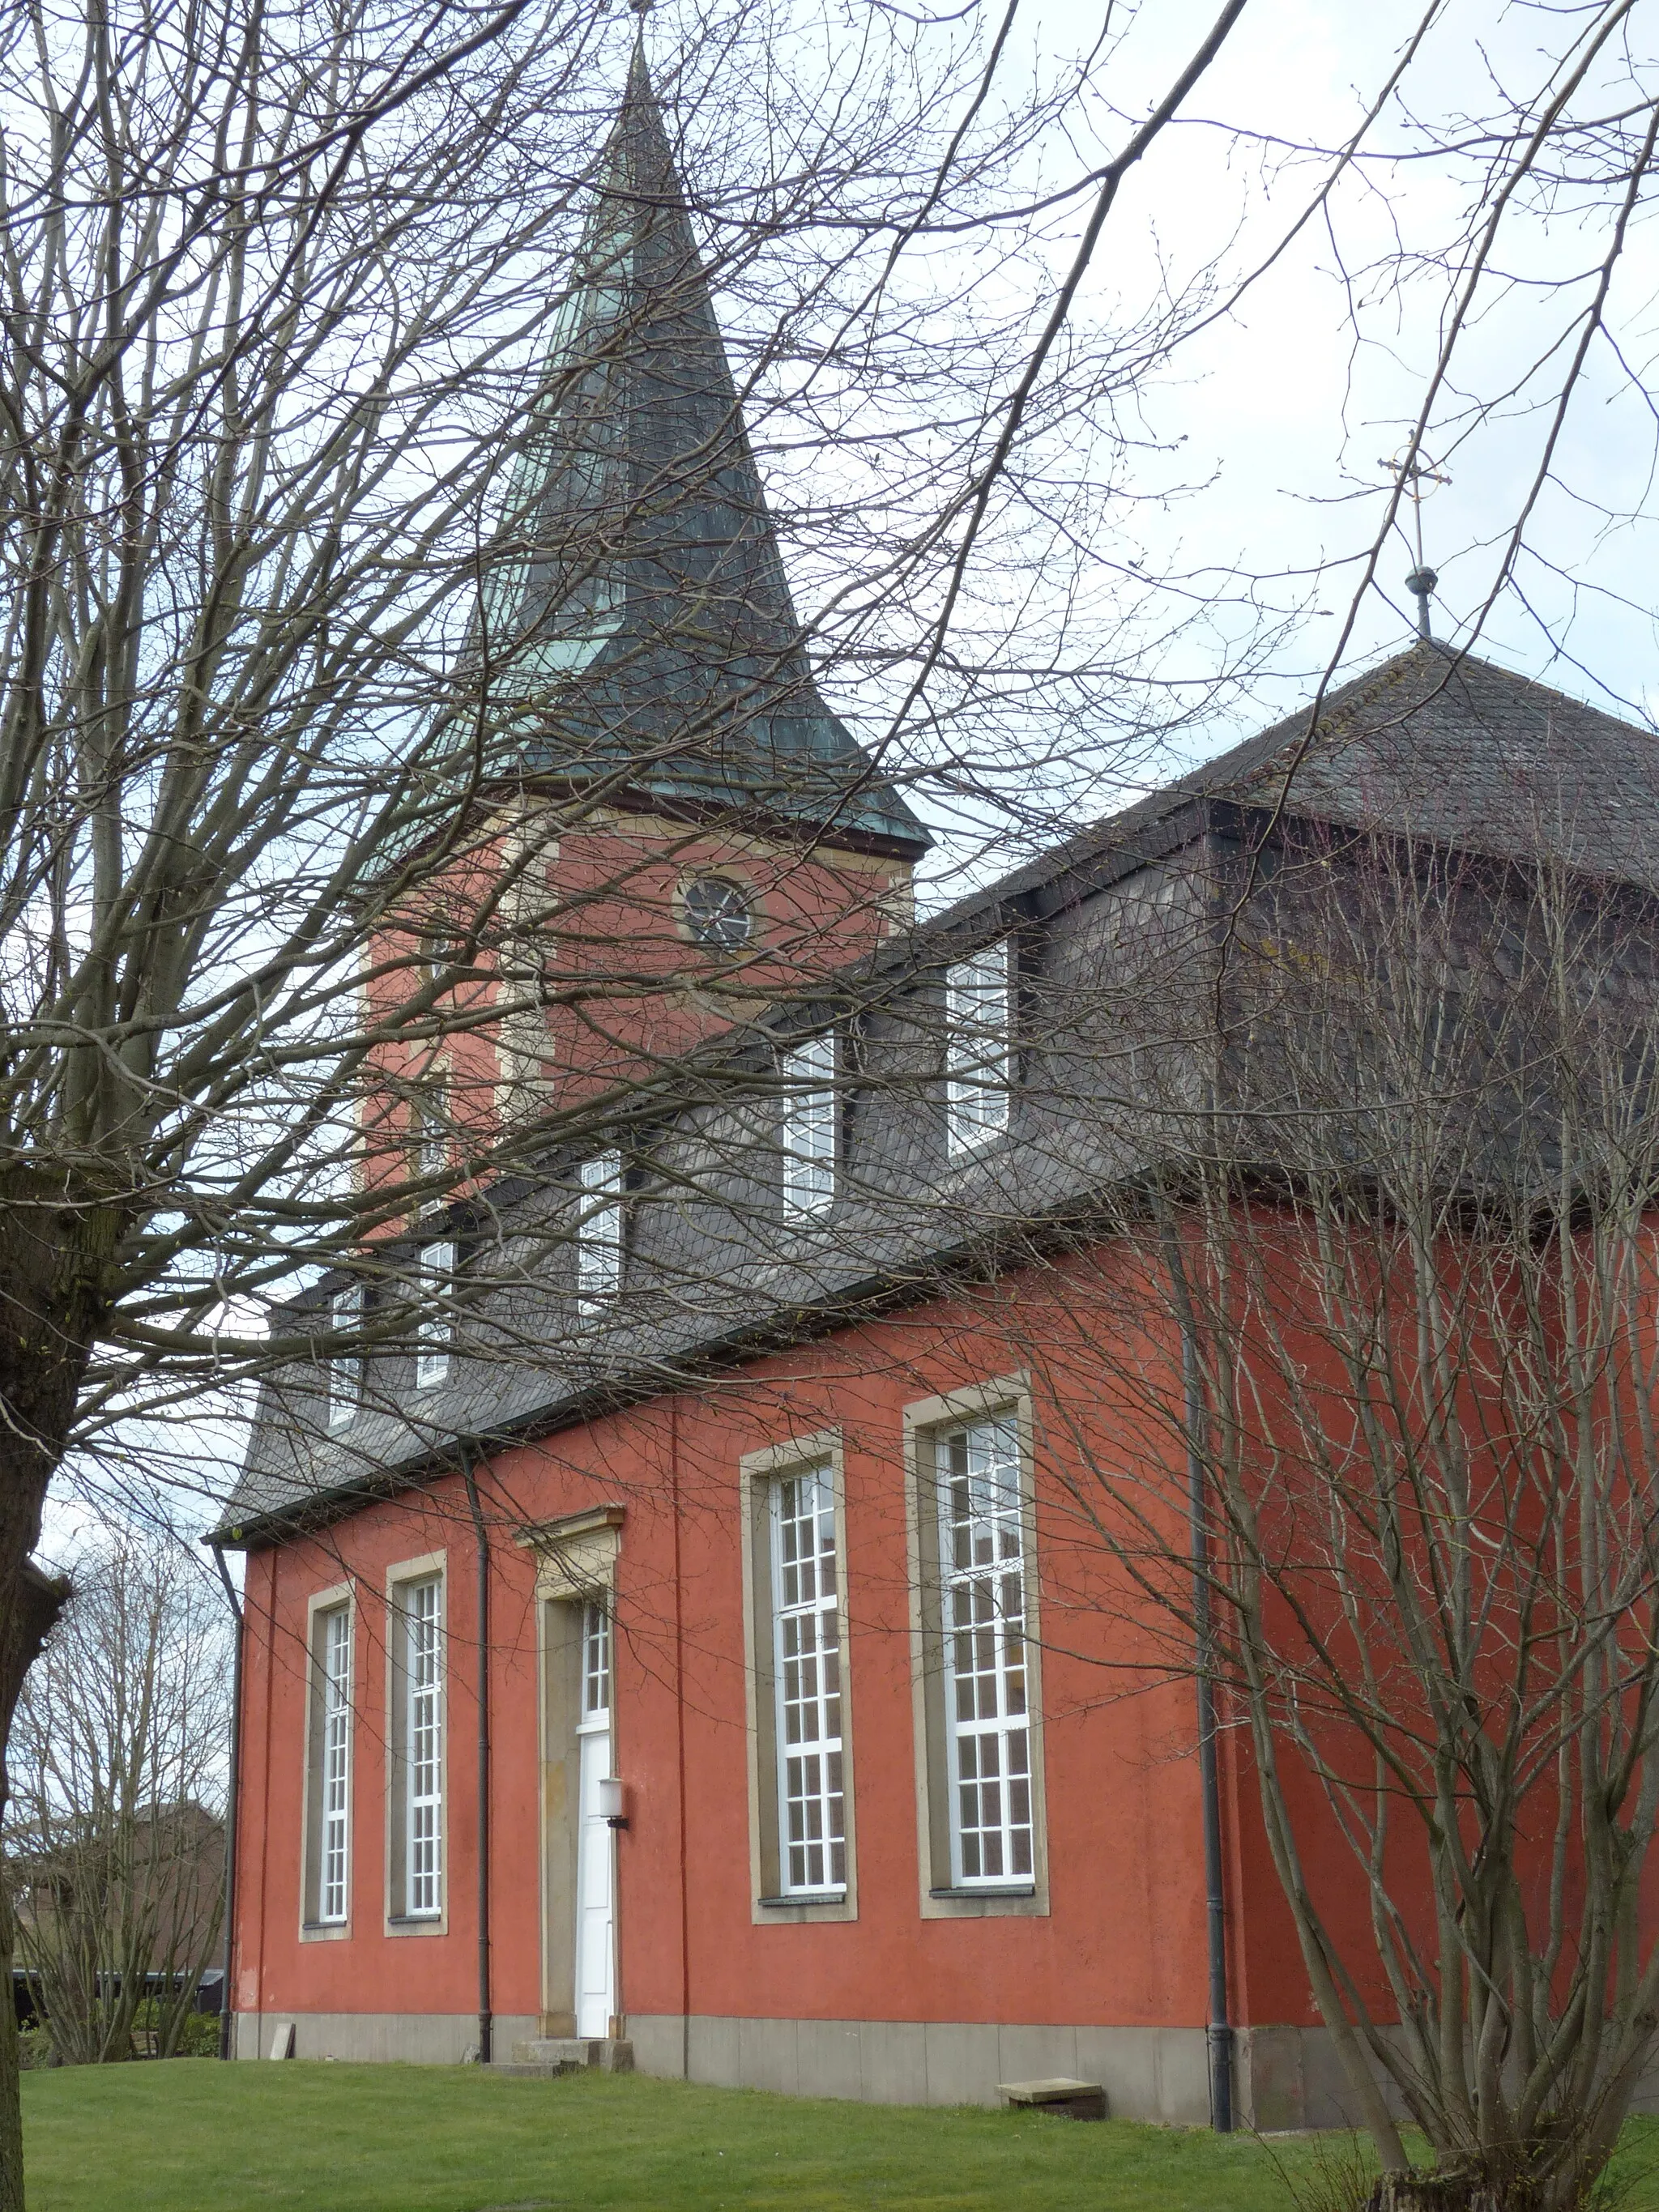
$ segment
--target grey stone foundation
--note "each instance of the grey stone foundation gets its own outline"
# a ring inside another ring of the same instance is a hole
[[[279,2025],[292,2021],[295,2030],[293,2057],[301,2059],[362,2063],[459,2063],[478,2045],[477,2014],[313,2014],[273,2011],[261,2014],[236,2014],[232,2048],[236,2059],[267,2058]],[[496,2015],[492,2023],[492,2047],[504,2056],[516,2042],[539,2033],[538,2016]]]
[[[903,2105],[996,2105],[1000,2082],[1065,2076],[1103,2084],[1112,2117],[1202,2127],[1209,2123],[1206,2039],[1202,2028],[793,2020],[630,2014],[625,2024],[638,2071],[716,2086]],[[1357,2126],[1359,2118],[1323,2029],[1269,2025],[1237,2031],[1235,2049],[1235,2110],[1237,2124],[1263,2130]],[[454,2065],[477,2046],[476,2015],[272,2013],[236,2015],[235,2057],[264,2059],[280,2024],[293,2022],[296,2058]],[[497,2015],[493,2024],[494,2051],[503,2060],[540,2033],[536,2016]],[[1659,2066],[1646,2074],[1634,2103],[1637,2112],[1659,2112]]]
[[[1103,2083],[1113,2116],[1188,2124],[1206,2124],[1209,2114],[1205,2032],[1201,2029],[692,2017],[688,2025],[677,2016],[628,2016],[638,2071],[719,2086],[757,2087],[786,2094],[913,2105],[997,2105],[999,2082],[1065,2075]]]
[[[902,2104],[997,2104],[999,2082],[1065,2075],[1103,2082],[1115,2116],[1200,2125],[1209,2119],[1203,2030],[692,2017],[689,2031],[677,2016],[629,2015],[626,2024],[639,2071],[671,2078],[689,2077],[711,2086],[757,2087],[786,2094]],[[280,2024],[293,2021],[296,2059],[457,2064],[477,2043],[476,2015],[286,2013],[236,2015],[236,2057],[265,2059]],[[537,2019],[498,2015],[493,2025],[494,2048],[503,2059],[539,2033]]]
[[[1357,2127],[1362,2124],[1334,2048],[1323,2027],[1263,2027],[1238,2032],[1236,2094],[1243,2122],[1264,2131],[1279,2129]],[[1635,2113],[1659,2112],[1659,2060],[1654,2060],[1640,2077],[1631,2106]],[[1384,2099],[1397,2119],[1409,2117],[1391,2084],[1384,2081]]]

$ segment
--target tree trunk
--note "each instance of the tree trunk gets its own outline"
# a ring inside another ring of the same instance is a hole
[[[4,1987],[0,2007],[0,2212],[25,2212],[17,2030],[13,1978],[14,1924],[9,1894],[5,1882],[0,1879],[0,1973],[3,1974]]]
[[[89,1354],[107,1303],[107,1274],[120,1224],[118,1208],[76,1187],[70,1176],[15,1166],[0,1179],[0,1223],[4,1231],[4,1263],[0,1276],[0,1820],[7,1805],[4,1750],[22,1683],[69,1591],[32,1563],[48,1484],[61,1459]],[[13,1973],[15,1926],[8,1899],[0,1913],[0,2212],[24,2212],[22,2149]]]
[[[14,1985],[14,1922],[9,1887],[0,1872],[0,2212],[24,2212],[24,2185],[16,2016]],[[6,1626],[0,1630],[0,1651],[5,1655],[6,1672],[0,1684],[7,1732],[25,1674],[41,1648],[69,1591],[67,1583],[46,1575],[25,1557],[10,1579],[15,1594],[6,1609]],[[3,1751],[0,1746],[0,1818],[3,1818],[7,1796]]]

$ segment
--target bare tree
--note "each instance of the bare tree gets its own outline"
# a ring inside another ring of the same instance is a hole
[[[1587,823],[1542,820],[1531,848],[1479,859],[1395,833],[1285,825],[1271,849],[1193,868],[1108,988],[1072,984],[1045,1043],[1072,1152],[1084,1130],[1107,1176],[1076,1216],[1007,1240],[1023,1270],[1017,1299],[989,1287],[981,1303],[1041,1380],[1046,1474],[1059,1517],[1048,1619],[1104,1608],[1131,1626],[1117,1663],[1139,1682],[1194,1675],[1255,1788],[1318,2011],[1388,2174],[1376,2204],[1414,2204],[1403,2124],[1422,2129],[1438,2170],[1430,2202],[1555,2211],[1583,2203],[1614,2145],[1659,2027],[1659,1947],[1640,1907],[1659,1803],[1655,1692],[1659,1455],[1655,1440],[1659,935],[1650,884],[1599,879],[1562,857],[1593,846]],[[1172,1004],[1208,1010],[1177,1026]]]
[[[433,9],[418,38],[376,4],[274,15],[240,0],[211,10],[23,11],[0,35],[5,137],[0,437],[8,590],[0,728],[0,1101],[7,1235],[0,1291],[0,1723],[10,1714],[30,1656],[22,1580],[51,1475],[78,1449],[117,1475],[135,1405],[157,1418],[280,1363],[310,1360],[323,1393],[342,1362],[449,1317],[485,1283],[418,1224],[510,1174],[550,1183],[554,1196],[496,1260],[508,1290],[573,1231],[568,1164],[665,1112],[687,1046],[768,999],[811,1004],[826,964],[822,916],[702,975],[695,1021],[673,965],[641,950],[675,842],[609,854],[579,890],[548,872],[654,775],[679,781],[678,849],[753,826],[754,784],[733,796],[729,762],[765,757],[781,718],[814,718],[821,676],[855,671],[891,710],[890,737],[829,777],[772,763],[774,811],[794,816],[802,878],[825,830],[872,788],[932,781],[982,842],[1039,835],[1182,711],[1150,710],[1168,623],[1080,639],[1101,512],[1131,436],[1115,417],[1212,301],[1202,284],[1100,342],[1077,317],[1078,289],[1124,184],[1211,66],[1241,11],[1224,7],[1104,167],[1034,190],[1031,162],[1104,65],[1097,53],[1015,100],[1000,92],[1001,57],[882,21],[845,58],[795,56],[765,10],[709,8],[658,70],[696,187],[668,205],[661,171],[604,164],[632,33],[577,0]],[[807,616],[740,526],[732,569],[660,587],[675,524],[754,455],[787,490],[829,467],[832,489],[799,508]],[[649,464],[617,470],[610,428],[642,408],[622,368],[654,318],[720,343],[709,286],[721,294],[731,401]],[[0,2019],[0,2212],[21,2203],[9,2025]],[[895,921],[895,885],[872,878],[848,898],[837,951],[866,946]],[[582,319],[621,261],[648,246],[656,271],[637,310]],[[296,1276],[347,1271],[363,1303],[294,1303]],[[741,64],[763,90],[738,131],[722,88]],[[538,1360],[543,1342],[497,1323],[489,1357]],[[719,682],[683,686],[691,637]]]
[[[74,1561],[74,1592],[19,1700],[9,1756],[10,1786],[5,1845],[21,1960],[60,2062],[89,2063],[131,2057],[140,2008],[153,2007],[155,2056],[171,2056],[194,2004],[203,1971],[217,1954],[223,1912],[225,1774],[229,1717],[229,1636],[222,1602],[201,1571],[166,1539],[125,1529],[98,1541]]]
[[[640,927],[681,847],[753,828],[756,762],[770,763],[767,808],[794,824],[785,876],[870,792],[934,773],[973,800],[999,773],[996,666],[1036,696],[994,592],[931,744],[860,755],[817,698],[820,670],[915,666],[914,609],[938,590],[970,459],[1006,403],[1003,367],[1044,314],[1043,216],[1019,167],[1087,79],[1087,63],[1015,101],[987,94],[971,45],[885,18],[849,55],[791,76],[778,24],[749,6],[708,10],[658,72],[683,158],[671,177],[631,30],[581,0],[514,0],[484,15],[439,0],[418,33],[376,3],[278,13],[234,0],[214,9],[23,9],[0,33],[3,138],[0,434],[7,589],[0,720],[0,1179],[8,1230],[0,1277],[0,1724],[8,1723],[33,1647],[21,1595],[49,1480],[73,1451],[131,1486],[150,1420],[299,1358],[325,1394],[342,1362],[450,1317],[465,1285],[420,1225],[509,1171],[532,1178],[653,1104],[665,1067],[704,1030],[823,974],[823,918],[806,915],[768,955],[712,960],[688,1029],[684,988]],[[780,477],[813,453],[847,459],[801,533],[818,611],[798,618],[753,487],[767,424]],[[1170,326],[1164,301],[1143,338],[1051,382],[1050,438],[1105,421]],[[661,326],[720,362],[712,412],[629,381],[641,337]],[[616,809],[653,778],[677,781],[679,829],[629,854]],[[0,2208],[21,2205],[10,2016],[0,2021]],[[873,872],[846,892],[842,952],[894,922],[896,887]],[[575,889],[547,864],[602,829],[606,856]],[[293,1301],[295,1283],[339,1265],[360,1302]],[[714,501],[727,562],[699,570],[686,552]],[[755,111],[735,132],[723,82],[760,62]],[[980,243],[954,258],[896,260],[939,227]],[[612,433],[643,417],[684,434],[646,453]],[[550,1205],[531,1241],[569,1241],[569,1213]],[[962,310],[988,275],[1008,307]],[[1103,669],[1060,668],[1078,705]],[[790,716],[805,733],[793,757],[773,741]],[[1012,556],[1028,598],[1043,556]],[[848,434],[869,406],[884,434]]]

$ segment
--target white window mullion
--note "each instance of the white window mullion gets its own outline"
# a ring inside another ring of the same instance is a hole
[[[321,1825],[319,1860],[319,1917],[323,1923],[337,1924],[347,1919],[349,1825],[351,1667],[351,1616],[349,1606],[343,1606],[325,1615],[322,1659],[322,1751],[320,1784]]]
[[[847,1883],[839,1602],[835,1508],[830,1469],[825,1466],[775,1483],[771,1496],[772,1586],[774,1596],[774,1662],[781,1887],[783,1894],[841,1894]]]
[[[405,1810],[406,1915],[411,1917],[434,1917],[441,1912],[442,1791],[443,1760],[441,1579],[434,1577],[406,1586],[403,1595],[405,1645],[405,1725],[407,1793]]]
[[[1034,1879],[1033,1808],[1025,1623],[1025,1548],[1018,1429],[1012,1416],[1002,1416],[950,1431],[939,1438],[939,1516],[948,1729],[951,1741],[951,1825],[953,1881],[961,1886],[1022,1883]]]
[[[835,1203],[837,1156],[836,1044],[834,1031],[811,1039],[780,1057],[780,1073],[784,1086],[781,1136],[784,1208],[789,1218],[808,1218],[825,1212]]]

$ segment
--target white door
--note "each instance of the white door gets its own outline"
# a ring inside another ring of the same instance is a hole
[[[613,1867],[614,1836],[599,1807],[599,1784],[611,1774],[610,1696],[610,1620],[605,1606],[592,1603],[585,1608],[583,1629],[583,1689],[578,1733],[580,1767],[575,1956],[575,2004],[577,2034],[585,2037],[608,2037],[615,2008]]]

